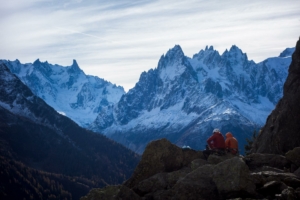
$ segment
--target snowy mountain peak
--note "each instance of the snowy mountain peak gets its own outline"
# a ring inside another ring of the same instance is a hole
[[[204,60],[208,59],[208,62],[211,62],[214,57],[220,57],[220,56],[219,52],[215,50],[213,46],[208,47],[207,45],[205,48],[205,50],[200,50],[198,54],[193,55],[193,59],[202,60],[205,62],[207,62]]]
[[[83,73],[83,72],[79,67],[79,65],[78,65],[76,60],[74,59],[73,58],[73,62],[71,66],[70,66],[68,71],[71,73],[75,73],[75,74],[79,73]]]
[[[205,51],[214,51],[214,50],[213,46],[208,47],[207,45],[205,48]]]
[[[241,66],[241,63],[248,62],[248,58],[246,54],[247,53],[243,53],[242,50],[235,45],[233,45],[228,52],[227,48],[223,54],[222,53],[222,58],[226,60],[227,60],[228,64],[233,67],[234,66]]]
[[[16,64],[21,64],[19,60],[17,58],[15,61]]]
[[[167,74],[172,71],[174,71],[175,72],[179,70],[174,68],[181,68],[183,62],[184,64],[184,59],[185,57],[183,52],[180,46],[179,45],[175,45],[174,47],[167,52],[165,56],[164,55],[162,56],[161,57],[158,64],[158,71],[160,71],[161,72],[167,70],[164,68],[168,67],[169,68]],[[172,68],[174,69],[169,69]],[[177,72],[176,74],[178,74]]]
[[[292,56],[292,55],[295,50],[295,48],[287,48],[281,53],[280,53],[279,57],[287,57]]]
[[[183,57],[184,55],[184,54],[181,47],[179,45],[175,45],[173,48],[168,51],[165,57],[169,59],[177,58],[179,59]]]
[[[39,66],[41,63],[39,59],[37,59],[37,60],[33,62],[34,67],[35,66]]]
[[[232,45],[232,46],[229,51],[228,53],[232,55],[240,56],[241,55],[245,55],[240,48],[239,49],[236,45]]]

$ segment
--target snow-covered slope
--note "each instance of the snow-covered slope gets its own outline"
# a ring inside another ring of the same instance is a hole
[[[221,129],[223,133],[230,131],[240,140],[240,149],[243,150],[246,137],[250,137],[253,131],[263,125],[267,117],[282,95],[282,88],[287,75],[289,65],[291,61],[291,53],[295,50],[292,48],[286,49],[279,57],[269,58],[258,64],[248,60],[247,55],[234,45],[221,55],[212,46],[201,51],[190,58],[185,56],[180,46],[177,45],[160,58],[157,68],[142,73],[136,86],[123,96],[118,103],[102,111],[90,128],[95,131],[101,132],[113,139],[122,143],[134,151],[141,153],[149,141],[160,138],[165,137],[180,146],[188,145],[195,149],[204,148],[206,138],[210,135],[213,128],[217,127]]]
[[[37,60],[32,64],[21,64],[18,60],[14,61],[0,60],[0,63],[4,63],[9,67],[10,71],[19,77],[23,83],[27,85],[31,89],[33,93],[41,98],[60,113],[70,118],[81,126],[86,127],[95,120],[99,112],[106,109],[113,104],[118,102],[121,96],[125,93],[123,88],[115,85],[98,77],[86,75],[79,67],[76,61],[74,59],[72,66],[64,67],[57,65],[53,65],[46,62],[41,62]]]

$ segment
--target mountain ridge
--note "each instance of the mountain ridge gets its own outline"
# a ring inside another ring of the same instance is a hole
[[[8,66],[12,73],[16,74],[22,81],[25,84],[32,90],[34,94],[40,97],[59,112],[67,116],[83,127],[87,127],[89,123],[95,119],[99,111],[109,105],[111,105],[118,101],[121,96],[125,93],[123,87],[118,86],[98,77],[87,75],[80,69],[76,60],[73,60],[72,66],[64,67],[56,64],[56,65],[49,64],[47,61],[42,62],[38,59],[33,63],[21,64],[19,60],[11,61],[1,60],[0,63],[4,63]]]
[[[176,45],[161,57],[156,68],[142,73],[136,86],[123,95],[119,102],[112,107],[106,114],[101,112],[91,127],[92,130],[101,132],[137,152],[142,153],[145,146],[149,141],[163,137],[180,146],[188,145],[196,149],[204,148],[205,141],[194,142],[195,138],[207,138],[214,127],[220,127],[223,132],[232,131],[244,146],[245,137],[251,137],[253,131],[261,126],[269,113],[275,106],[281,95],[283,83],[287,75],[287,70],[291,57],[274,57],[257,64],[248,60],[247,55],[234,45],[221,55],[211,46],[202,50],[191,58],[185,56],[180,46]],[[108,127],[104,127],[104,121],[109,121]],[[142,144],[140,141],[147,141]]]

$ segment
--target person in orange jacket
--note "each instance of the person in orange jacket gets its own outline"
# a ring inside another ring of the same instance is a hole
[[[226,135],[225,145],[227,152],[229,152],[233,154],[234,155],[236,155],[238,152],[238,142],[236,138],[234,137],[233,136],[231,132],[227,132]]]

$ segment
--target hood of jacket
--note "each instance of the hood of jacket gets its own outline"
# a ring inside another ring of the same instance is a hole
[[[228,138],[233,137],[232,133],[228,132],[227,134],[226,132],[226,138]]]

